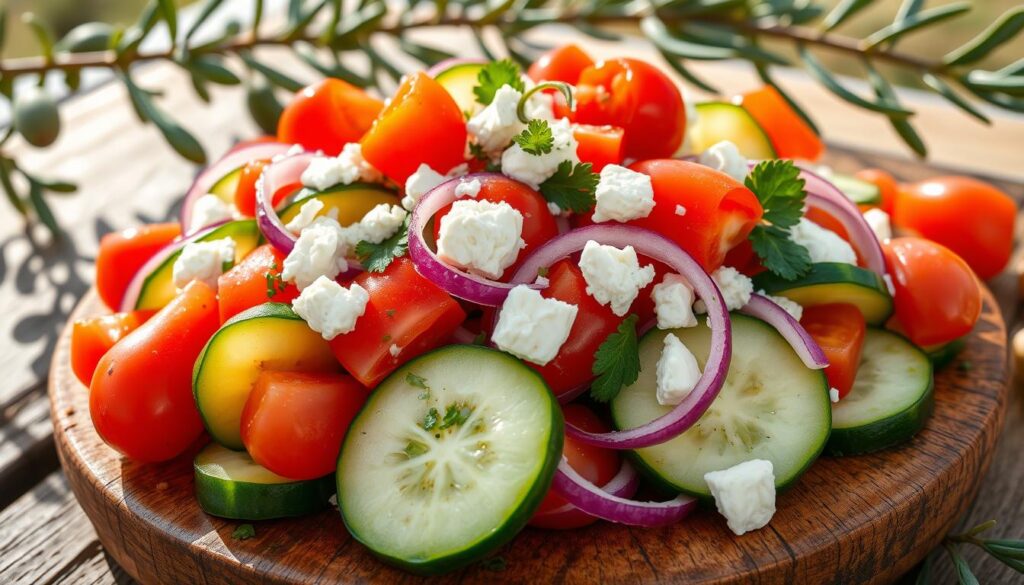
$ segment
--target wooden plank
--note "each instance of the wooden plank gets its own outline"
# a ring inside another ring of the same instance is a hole
[[[44,386],[38,386],[19,400],[0,409],[0,511],[57,468],[58,464],[56,452],[54,448],[49,406]]]

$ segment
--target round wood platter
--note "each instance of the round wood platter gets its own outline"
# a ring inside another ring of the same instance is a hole
[[[557,582],[586,583],[661,582],[714,583],[887,583],[909,570],[933,548],[968,507],[989,464],[1006,410],[1008,381],[1005,326],[990,292],[985,291],[983,315],[959,358],[935,377],[935,412],[924,430],[906,445],[867,456],[819,459],[792,489],[778,497],[776,515],[768,527],[736,538],[714,511],[700,511],[676,525],[653,530],[603,523],[565,533],[528,528],[497,553],[501,560],[471,567],[439,580],[455,582]],[[239,523],[205,515],[194,499],[191,454],[165,464],[143,465],[122,458],[99,439],[89,418],[87,389],[76,380],[69,367],[69,331],[65,329],[54,355],[49,386],[57,449],[75,495],[96,528],[105,549],[126,571],[143,583],[205,583],[209,584],[270,583],[405,582],[421,580],[381,563],[348,535],[339,515],[334,509],[306,518],[255,523],[256,537],[242,541],[231,538]],[[103,312],[101,302],[90,292],[77,309],[73,319]]]

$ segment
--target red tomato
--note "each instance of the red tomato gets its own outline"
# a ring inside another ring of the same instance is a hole
[[[405,79],[391,102],[381,113],[362,141],[362,152],[364,159],[398,184],[404,185],[408,177],[423,163],[442,174],[464,162],[467,136],[465,121],[459,107],[444,87],[421,71]]]
[[[894,206],[893,221],[904,232],[933,240],[947,247],[966,261],[982,279],[993,278],[1005,268],[1012,252],[1016,206],[1012,198],[992,185],[970,177],[960,176],[945,176],[904,186],[900,191]]]
[[[235,206],[241,214],[247,217],[254,217],[256,214],[256,183],[264,169],[269,164],[270,160],[255,160],[248,163],[242,168],[236,188],[234,199]],[[275,193],[275,204],[278,198]]]
[[[553,49],[543,55],[528,68],[528,75],[534,82],[549,81],[561,81],[573,85],[577,84],[583,71],[592,66],[594,62],[587,53],[574,44],[570,43]]]
[[[82,383],[88,386],[98,363],[105,353],[126,335],[137,328],[153,315],[154,311],[144,310],[122,313],[117,313],[74,321],[71,338],[71,363],[73,372]]]
[[[616,451],[593,446],[578,442],[570,436],[566,435],[563,448],[563,454],[567,459],[570,466],[584,478],[598,486],[602,486],[611,480],[618,472],[621,466],[621,461]],[[568,503],[554,491],[550,490],[530,522],[532,526],[551,529],[566,529],[577,528],[594,523],[598,519],[576,509],[564,512],[553,512]],[[570,404],[563,407],[563,412],[566,422],[593,433],[602,433],[612,431],[597,415],[584,406],[577,404]]]
[[[153,256],[161,249],[181,235],[180,225],[176,223],[163,223],[146,225],[108,234],[101,239],[96,261],[96,286],[98,294],[107,306],[114,310],[118,309],[128,286],[137,271]]]
[[[845,397],[852,388],[859,365],[866,329],[866,324],[861,312],[856,306],[848,304],[824,304],[805,308],[800,322],[819,345],[830,363],[824,370],[830,387],[838,390],[840,398]]]
[[[383,102],[341,79],[327,78],[297,92],[290,103],[284,108],[278,123],[278,139],[282,142],[299,144],[308,150],[321,150],[330,155],[337,155],[347,143],[360,141],[384,106]]]
[[[364,314],[357,320],[355,329],[330,341],[332,351],[344,368],[365,386],[373,387],[400,365],[410,359],[446,342],[466,316],[461,306],[444,291],[417,273],[409,258],[398,258],[382,273],[363,272],[353,280],[367,290],[370,298]]]
[[[787,158],[804,159],[813,161],[818,159],[824,151],[824,145],[815,132],[789,104],[774,87],[767,85],[760,89],[743,95],[740,103],[764,130],[779,158]]]
[[[246,257],[218,279],[219,313],[221,322],[225,322],[233,316],[249,308],[268,302],[289,303],[299,295],[299,291],[294,284],[283,282],[280,278],[283,266],[285,255],[268,243],[253,250]]]
[[[600,172],[607,164],[621,164],[624,158],[623,151],[623,140],[624,132],[622,128],[611,126],[600,126],[576,125],[573,129],[574,136],[578,143],[577,155],[581,162],[592,163],[594,172]]]
[[[965,261],[947,248],[930,240],[912,237],[899,237],[882,244],[887,270],[892,278],[895,289],[895,316],[911,341],[920,346],[946,343],[969,333],[981,312],[981,294],[977,279]]]
[[[546,200],[536,191],[527,185],[501,175],[493,175],[481,181],[481,188],[476,199],[497,202],[504,201],[523,215],[523,228],[521,236],[527,246],[519,252],[518,260],[504,272],[503,278],[510,277],[517,267],[536,248],[558,235],[558,228],[554,217],[548,209]],[[438,239],[443,219],[451,209],[447,206],[434,215],[434,237]]]
[[[873,184],[879,189],[881,202],[876,206],[891,215],[894,210],[895,201],[898,195],[899,186],[895,178],[889,173],[880,169],[865,169],[855,173],[855,177],[859,179]]]
[[[208,340],[219,327],[215,292],[208,285],[194,280],[174,299],[145,323],[122,339],[101,358],[91,382],[89,408],[95,428],[106,443],[127,457],[144,462],[164,461],[180,455],[201,436],[203,427],[192,393],[192,372],[195,361]]]
[[[246,449],[255,462],[279,475],[297,480],[314,479],[334,472],[343,439],[351,423],[368,396],[368,391],[352,378],[343,374],[265,371],[260,373],[241,414],[241,436]]]

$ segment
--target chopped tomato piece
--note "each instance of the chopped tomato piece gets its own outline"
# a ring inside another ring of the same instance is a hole
[[[218,279],[219,313],[221,322],[225,322],[233,316],[249,308],[268,302],[278,302],[288,304],[298,296],[299,292],[294,284],[284,282],[281,277],[285,255],[268,243],[253,250],[246,257]]]
[[[327,78],[297,92],[290,103],[284,108],[278,123],[278,138],[281,142],[299,144],[308,150],[320,150],[329,155],[338,155],[346,143],[358,142],[369,129],[375,118],[384,106],[383,102],[341,79]]]
[[[535,61],[528,69],[528,75],[534,82],[549,81],[561,81],[573,85],[577,84],[582,72],[589,67],[593,66],[594,62],[590,56],[576,45],[570,43],[550,50]]]
[[[88,387],[98,363],[105,353],[126,335],[137,328],[152,316],[155,311],[147,310],[136,311],[99,316],[75,321],[72,327],[71,344],[71,361],[72,369],[78,379]]]
[[[577,125],[572,129],[578,144],[577,155],[581,162],[588,162],[592,164],[594,172],[600,172],[607,164],[621,164],[624,158],[623,149],[623,142],[624,130],[618,127],[608,126]]]
[[[818,160],[824,151],[824,145],[818,136],[802,117],[797,113],[774,87],[767,85],[760,89],[743,95],[740,103],[764,130],[779,158],[807,159],[811,161]]]
[[[824,370],[830,387],[837,389],[840,398],[845,397],[852,388],[859,365],[866,329],[865,321],[861,312],[856,306],[848,304],[824,304],[805,308],[801,320],[801,324],[819,345],[830,363]]]
[[[138,270],[161,249],[181,235],[181,229],[179,223],[162,223],[145,225],[105,235],[101,240],[96,262],[96,286],[100,297],[109,308],[118,309],[130,282]]]
[[[242,168],[237,185],[234,198],[234,202],[235,206],[240,213],[247,217],[254,217],[256,214],[256,184],[264,168],[269,164],[270,160],[256,160],[248,163]],[[274,196],[276,205],[278,196],[283,197],[283,193],[279,193]]]
[[[865,169],[855,173],[855,177],[859,179],[873,184],[879,189],[881,202],[876,206],[891,215],[894,213],[894,206],[899,190],[899,185],[895,178],[888,172],[880,169]]]

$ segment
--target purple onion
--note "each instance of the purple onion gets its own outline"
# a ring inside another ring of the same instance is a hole
[[[797,320],[778,304],[765,296],[754,293],[749,302],[739,312],[760,319],[775,328],[791,346],[808,369],[823,369],[829,365],[828,359],[818,344],[802,326]]]

